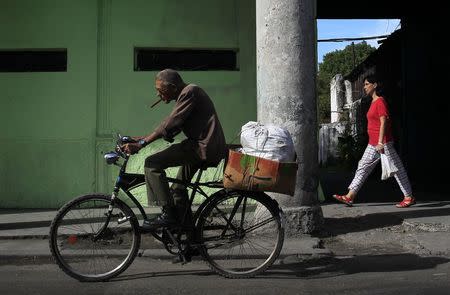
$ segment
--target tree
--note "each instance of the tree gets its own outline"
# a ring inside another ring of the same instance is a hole
[[[319,123],[325,123],[330,121],[330,80],[337,74],[347,75],[359,64],[365,60],[376,49],[364,41],[357,44],[353,43],[347,46],[342,50],[336,50],[325,55],[322,62],[319,66],[317,81],[318,109]]]

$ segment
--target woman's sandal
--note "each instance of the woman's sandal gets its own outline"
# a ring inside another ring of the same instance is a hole
[[[335,195],[337,194],[333,195],[333,198],[340,202],[345,204],[349,207],[352,207],[353,205],[353,201],[348,197],[344,195]]]
[[[415,199],[416,198],[410,197],[412,198],[405,199],[400,202],[401,203],[396,204],[396,207],[399,208],[406,208],[416,204]]]

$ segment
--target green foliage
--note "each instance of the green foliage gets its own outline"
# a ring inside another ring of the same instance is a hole
[[[330,80],[337,74],[347,75],[359,64],[365,60],[375,49],[375,48],[369,45],[364,41],[357,44],[351,44],[347,46],[342,50],[336,50],[325,55],[322,62],[319,66],[317,81],[318,109],[319,123],[324,123],[329,122],[330,118]]]
[[[363,138],[359,138],[356,136],[352,135],[350,128],[350,124],[347,124],[346,128],[343,134],[338,137],[338,143],[337,147],[338,151],[338,160],[341,166],[349,170],[354,170],[357,166],[359,159],[361,158],[366,147],[366,144]]]
[[[354,148],[356,146],[356,142],[352,135],[348,132],[346,131],[342,136],[338,137],[338,155],[340,164],[344,167],[351,170],[354,166],[355,164],[358,160],[355,155],[355,151]]]

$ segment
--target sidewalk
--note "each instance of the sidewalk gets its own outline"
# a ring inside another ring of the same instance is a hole
[[[383,248],[388,251],[389,246],[396,245],[402,247],[404,251],[420,255],[450,256],[450,201],[432,201],[422,202],[418,201],[417,205],[407,208],[396,208],[394,203],[357,203],[352,207],[348,207],[342,204],[329,204],[322,206],[325,222],[323,232],[319,234],[320,238],[329,240],[328,246],[333,252],[337,252],[333,246],[333,241],[337,241],[338,245],[356,249],[363,252],[367,249]],[[342,254],[346,254],[342,249],[338,249]]]
[[[322,208],[325,220],[323,231],[312,235],[305,235],[300,238],[291,238],[285,240],[281,258],[291,256],[297,256],[332,255],[335,251],[342,255],[341,248],[353,248],[349,253],[355,253],[354,249],[361,251],[394,243],[400,244],[407,251],[422,255],[437,255],[450,256],[450,201],[420,202],[413,207],[401,209],[396,208],[393,203],[357,203],[352,207],[334,203],[323,204]],[[49,256],[48,239],[49,225],[56,214],[55,210],[9,210],[1,209],[0,214],[0,257],[24,257]],[[158,242],[153,241],[149,237],[144,239],[141,249],[146,249],[144,256],[163,258],[162,259],[171,257]],[[158,209],[148,209],[148,214],[155,214]]]
[[[0,209],[0,258],[26,258],[47,257],[51,255],[48,242],[49,228],[52,220],[57,214],[57,210],[22,210]],[[321,241],[319,238],[306,235],[300,239],[285,239],[280,258],[299,254],[304,255],[330,255],[331,251],[321,248]],[[174,257],[166,251],[161,243],[157,241],[149,234],[142,234],[141,247],[140,253],[144,249],[143,256],[161,259],[171,259]],[[154,208],[145,208],[146,212],[149,217],[158,213],[160,209]]]

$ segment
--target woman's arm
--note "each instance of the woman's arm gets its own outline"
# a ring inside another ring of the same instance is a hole
[[[376,147],[377,150],[380,151],[384,148],[384,143],[385,145],[384,138],[386,126],[386,122],[387,120],[386,116],[380,116],[380,126],[378,143]]]

